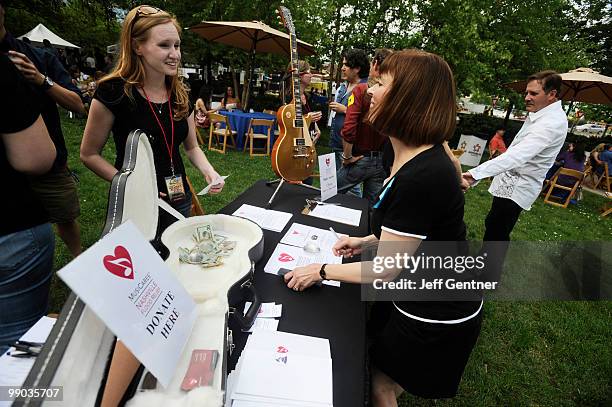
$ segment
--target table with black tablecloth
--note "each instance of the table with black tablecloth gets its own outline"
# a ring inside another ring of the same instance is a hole
[[[264,230],[264,255],[256,265],[254,284],[257,292],[263,302],[275,302],[284,306],[278,327],[280,331],[329,339],[333,368],[334,407],[348,407],[363,406],[365,398],[366,359],[365,325],[366,315],[366,304],[361,301],[359,285],[342,283],[340,288],[324,285],[320,287],[314,286],[302,292],[296,292],[286,287],[281,277],[264,272],[264,267],[275,248],[290,226],[294,222],[325,229],[332,226],[336,232],[357,236],[365,236],[369,234],[369,217],[367,200],[348,195],[337,195],[329,200],[350,208],[363,210],[359,228],[307,215],[301,214],[306,198],[315,198],[320,192],[298,185],[284,184],[278,193],[270,209],[292,213],[294,215],[281,233]],[[266,185],[266,181],[259,181],[219,212],[231,215],[244,203],[264,208],[278,184]],[[239,356],[246,343],[248,334],[233,328],[234,343],[236,347],[230,359],[228,372],[234,369]]]

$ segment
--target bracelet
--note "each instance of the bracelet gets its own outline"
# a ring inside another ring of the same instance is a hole
[[[344,160],[349,160],[353,158],[353,156],[352,155],[348,157],[345,156],[343,152],[341,155],[341,158]]]

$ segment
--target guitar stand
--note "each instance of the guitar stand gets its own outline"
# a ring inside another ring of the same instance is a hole
[[[282,186],[285,182],[285,178],[280,178],[275,180],[269,181],[266,182],[266,185],[271,185],[275,183],[280,182],[279,183],[271,197],[266,206],[266,210],[270,208],[275,197]],[[320,192],[320,188],[315,187],[311,185],[305,184],[302,182],[299,182],[295,183],[291,183],[297,185],[298,185],[312,189]]]

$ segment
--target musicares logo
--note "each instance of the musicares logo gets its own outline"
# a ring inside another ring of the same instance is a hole
[[[294,260],[294,258],[290,255],[286,253],[281,253],[279,256],[278,260],[282,262],[290,262]]]
[[[325,161],[326,166],[328,166],[329,168],[331,161],[331,159],[330,158],[326,158]]]
[[[134,279],[134,274],[132,262],[131,257],[129,253],[125,247],[119,245],[115,247],[114,251],[114,255],[106,255],[103,259],[103,263],[105,268],[111,273],[118,277],[123,278],[130,279]]]
[[[278,346],[276,352],[278,354],[280,354],[279,357],[275,358],[275,361],[279,363],[287,364],[288,358],[286,354],[290,351],[289,350],[283,346]]]

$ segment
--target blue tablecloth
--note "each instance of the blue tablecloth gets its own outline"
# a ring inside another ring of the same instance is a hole
[[[276,117],[267,113],[259,112],[247,113],[239,111],[219,111],[219,113],[229,117],[230,124],[233,130],[237,131],[236,139],[237,149],[242,150],[246,141],[246,135],[248,131],[251,118],[252,119],[264,119],[276,121]],[[254,126],[254,132],[266,134],[266,126]],[[271,149],[274,141],[273,127],[271,137]]]

